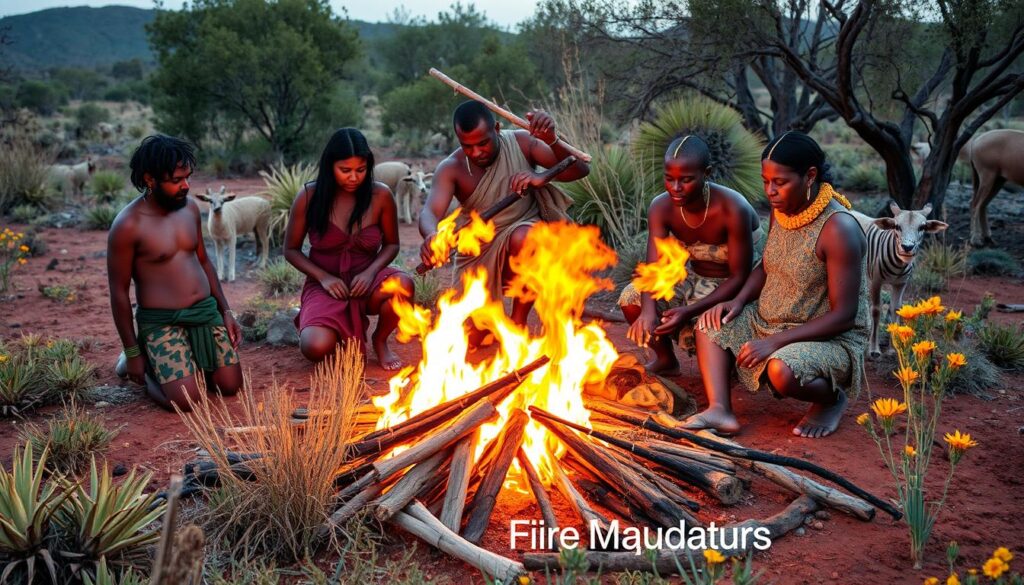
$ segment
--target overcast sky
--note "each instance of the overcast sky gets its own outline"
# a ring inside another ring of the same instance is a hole
[[[350,18],[373,22],[385,21],[394,10],[402,6],[413,16],[424,16],[431,20],[435,19],[437,14],[450,6],[454,0],[363,0],[359,1],[345,0],[330,0],[330,4],[339,13],[344,7]],[[143,8],[153,8],[155,3],[151,0],[71,0],[0,0],[0,16],[28,13],[47,8],[74,5],[103,6],[112,4],[133,6]],[[475,0],[473,3],[491,19],[504,27],[510,27],[531,16],[538,0]],[[168,8],[179,8],[184,4],[184,0],[165,0],[164,5]]]

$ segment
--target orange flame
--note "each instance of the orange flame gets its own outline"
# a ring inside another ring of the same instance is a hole
[[[457,226],[457,220],[462,210],[461,206],[439,222],[437,232],[430,245],[432,256],[433,266],[437,267],[446,263],[453,249],[462,254],[470,256],[476,256],[480,254],[482,245],[491,242],[495,236],[495,226],[492,220],[484,221],[475,210],[470,212],[470,220],[461,227]]]
[[[448,290],[439,298],[435,314],[398,296],[391,301],[399,318],[400,336],[420,338],[424,356],[418,366],[407,368],[390,380],[390,393],[372,400],[383,413],[376,428],[390,427],[428,408],[456,398],[545,355],[551,361],[531,374],[513,395],[497,407],[501,415],[498,421],[483,426],[475,457],[479,457],[486,444],[498,434],[513,409],[534,405],[579,424],[589,424],[589,411],[583,406],[582,391],[585,384],[605,379],[618,355],[603,329],[597,323],[582,323],[583,303],[589,295],[612,286],[609,281],[593,277],[593,273],[615,264],[615,253],[600,240],[598,228],[564,223],[542,224],[532,227],[523,250],[510,263],[516,275],[509,286],[510,295],[526,301],[534,301],[542,331],[533,333],[509,320],[500,299],[491,299],[486,279],[493,277],[481,268],[463,273],[461,292]],[[523,448],[546,482],[550,480],[553,464],[548,450],[561,457],[565,447],[534,420],[527,425]],[[494,335],[497,349],[492,356],[471,364],[467,322]]]
[[[658,257],[654,263],[639,263],[636,268],[636,275],[632,282],[637,291],[651,293],[653,298],[657,300],[672,300],[676,294],[675,287],[687,277],[686,263],[689,257],[689,253],[678,239],[671,237],[654,239]]]

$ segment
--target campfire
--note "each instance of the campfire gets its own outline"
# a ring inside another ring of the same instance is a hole
[[[620,356],[598,322],[583,322],[585,300],[612,284],[596,275],[616,262],[615,252],[601,241],[597,228],[563,224],[539,224],[531,230],[527,246],[511,263],[515,275],[509,294],[534,303],[540,327],[524,328],[510,321],[500,300],[489,297],[485,280],[495,276],[479,271],[465,273],[460,290],[445,292],[434,311],[410,303],[405,295],[395,295],[401,341],[420,340],[422,360],[391,378],[387,394],[374,398],[360,416],[367,431],[348,447],[351,462],[338,473],[336,509],[320,531],[325,538],[365,510],[505,583],[531,570],[557,569],[557,552],[528,552],[521,563],[479,547],[502,490],[518,489],[533,495],[546,531],[581,525],[610,532],[617,524],[679,530],[682,536],[705,527],[702,505],[734,505],[744,494],[743,472],[761,476],[799,495],[784,510],[764,520],[750,520],[727,527],[757,530],[772,540],[802,525],[819,507],[830,507],[869,521],[878,508],[898,517],[898,510],[832,472],[802,460],[753,450],[706,432],[694,433],[682,430],[664,408],[624,404],[623,397],[641,387],[671,388],[671,382],[648,375],[632,356]],[[590,561],[606,570],[651,569],[651,560],[635,551],[593,550],[615,546],[591,541]],[[659,571],[673,571],[678,551],[661,549],[654,562]],[[557,517],[551,501],[555,492],[570,505],[575,518]],[[473,329],[493,337],[492,345],[474,351],[469,343]],[[749,549],[754,542],[715,545],[723,554],[739,554]],[[792,470],[802,470],[825,479],[846,491],[824,484]],[[314,420],[316,413],[296,412],[296,424]],[[232,466],[232,473],[244,472],[244,463]]]

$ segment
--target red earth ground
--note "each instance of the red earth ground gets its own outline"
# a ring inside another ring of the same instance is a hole
[[[939,430],[968,432],[981,444],[960,463],[946,506],[936,524],[924,571],[911,570],[906,527],[881,513],[869,524],[834,511],[820,529],[809,528],[804,536],[789,534],[755,557],[756,568],[764,571],[764,582],[785,584],[824,583],[919,583],[931,575],[945,575],[944,550],[948,540],[960,542],[962,558],[978,567],[997,546],[1009,546],[1019,557],[1024,554],[1022,487],[1024,474],[1024,375],[1005,375],[1001,387],[992,390],[988,399],[960,394],[946,401]],[[16,294],[3,299],[0,311],[0,338],[7,340],[28,332],[87,341],[82,355],[99,367],[99,383],[116,386],[123,384],[111,370],[120,347],[109,312],[105,264],[105,232],[70,229],[42,229],[49,251],[16,271]],[[867,397],[860,396],[835,434],[822,440],[800,439],[789,432],[803,414],[800,405],[761,394],[736,393],[735,406],[744,428],[738,440],[747,446],[807,459],[843,474],[854,482],[885,497],[894,497],[892,481],[867,433],[853,422],[854,415],[867,409]],[[194,445],[179,418],[140,398],[99,409],[111,427],[123,427],[107,455],[110,462],[137,466],[154,474],[155,487],[161,486],[190,459]],[[248,342],[240,353],[254,383],[253,392],[265,392],[273,375],[295,386],[304,385],[312,369],[295,348]],[[701,519],[719,524],[750,518],[762,518],[781,510],[793,497],[764,480],[755,478],[744,501],[727,509],[705,500]],[[943,298],[948,306],[970,311],[988,290],[1001,302],[1024,303],[1024,284],[1014,278],[969,278],[952,282]],[[482,545],[515,558],[520,553],[509,550],[509,520],[540,518],[537,507],[528,499],[505,490]],[[470,576],[472,582],[483,582],[479,574],[433,550],[417,557],[427,575],[443,583]],[[7,466],[19,433],[27,423],[44,420],[53,407],[27,416],[0,422],[0,459]],[[229,300],[236,308],[259,291],[244,254],[240,254],[239,281],[223,284]],[[37,290],[38,283],[72,285],[79,293],[74,302],[64,306],[42,296]],[[898,396],[898,389],[891,376],[876,374],[870,365],[868,371],[872,396]],[[704,401],[695,361],[683,358],[683,374],[677,381]],[[620,322],[605,326],[620,352],[635,352]],[[385,391],[387,375],[371,359],[366,375],[376,391]],[[412,226],[402,226],[403,253],[413,255],[421,239]],[[249,194],[259,186],[259,180],[228,181],[233,190]],[[412,344],[397,347],[398,354],[410,363],[419,359],[420,349]],[[564,521],[574,516],[558,494],[553,494],[557,515]],[[936,456],[931,476],[939,482],[948,468],[944,458]],[[192,192],[203,192],[206,186],[219,187],[222,181],[197,179]],[[991,319],[1007,323],[1020,322],[1020,315],[993,313]],[[407,547],[401,536],[387,546],[396,556]],[[58,261],[55,271],[45,269],[52,258]]]

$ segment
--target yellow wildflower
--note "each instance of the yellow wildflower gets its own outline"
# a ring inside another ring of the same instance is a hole
[[[25,265],[27,262],[27,260],[23,258],[19,258],[18,260],[18,264],[21,265]]]
[[[953,322],[961,320],[962,316],[962,312],[951,310],[945,316],[945,322]]]
[[[936,343],[926,340],[915,343],[912,347],[913,353],[920,359],[924,359],[934,351],[936,347]]]
[[[912,305],[906,304],[896,311],[897,315],[905,320],[912,320],[919,316],[921,313],[918,307]]]
[[[905,325],[899,325],[896,331],[896,335],[901,343],[908,343],[914,336],[914,332],[913,328]]]
[[[944,436],[945,441],[953,448],[962,450],[966,450],[975,446],[979,443],[971,439],[971,435],[966,433],[962,434],[957,430],[952,434],[946,433]]]
[[[881,398],[876,400],[872,403],[871,408],[879,418],[890,419],[899,414],[904,413],[907,409],[907,404],[891,398]]]
[[[518,581],[519,585],[528,585],[532,582],[531,581],[530,577],[523,575],[518,578]]]
[[[995,550],[993,554],[993,558],[997,558],[1007,563],[1009,563],[1015,556],[1005,547],[1000,547]]]
[[[0,364],[7,362],[9,358],[8,357],[7,355],[1,354],[0,355]]]
[[[950,574],[946,581],[946,585],[962,585],[957,575],[954,573]]]
[[[985,562],[982,568],[984,574],[992,579],[998,579],[1003,573],[1009,569],[1009,565],[1000,559],[994,557]]]
[[[938,585],[939,581],[939,579],[935,577],[929,577],[924,581],[923,585]]]
[[[19,249],[21,252],[26,252],[26,253],[30,251],[30,248],[26,245],[21,245],[20,244]]]
[[[968,573],[973,576],[978,574],[976,573],[978,573],[977,569],[971,568],[972,569],[968,569]]]
[[[940,296],[934,296],[928,299],[920,301],[916,307],[920,314],[929,315],[935,315],[944,312],[946,308],[942,304]]]
[[[915,457],[917,453],[914,447],[910,445],[906,445],[905,448],[905,454],[909,457]]]
[[[703,552],[703,554],[708,565],[715,565],[725,562],[725,557],[721,553],[712,549],[708,549]]]
[[[908,367],[903,367],[898,370],[893,372],[898,381],[905,386],[909,386],[917,381],[920,377],[919,373],[912,368]]]
[[[966,365],[966,358],[964,354],[960,353],[950,353],[946,356],[950,369],[954,370],[958,369]]]
[[[856,421],[858,425],[864,426],[869,422],[870,418],[869,414],[865,412],[857,416]]]

